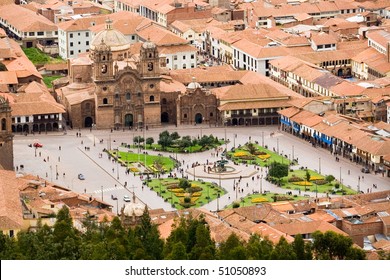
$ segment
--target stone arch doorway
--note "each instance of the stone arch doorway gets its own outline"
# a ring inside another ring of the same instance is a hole
[[[84,121],[84,127],[92,127],[93,121],[91,117],[86,117]]]
[[[337,74],[337,76],[341,77],[342,75],[343,77],[343,70],[342,69],[338,69]]]
[[[200,124],[202,123],[203,119],[202,114],[201,113],[197,113],[195,116],[195,123]]]
[[[125,117],[125,126],[128,127],[132,127],[133,125],[133,114],[126,114]]]
[[[237,126],[238,125],[238,121],[237,118],[233,118],[232,120],[232,124],[233,126]]]
[[[169,121],[169,116],[167,112],[163,112],[161,115],[161,123],[168,123]]]

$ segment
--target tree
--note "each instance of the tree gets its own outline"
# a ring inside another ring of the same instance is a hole
[[[178,140],[177,143],[180,149],[183,150],[191,146],[191,140],[190,136],[186,136],[182,137],[182,139]]]
[[[148,259],[160,260],[162,257],[164,242],[160,239],[160,235],[156,225],[151,223],[151,221],[147,207],[146,206],[144,212],[141,218],[140,224],[136,228],[136,235],[140,240],[142,244],[145,253]]]
[[[191,187],[191,184],[187,179],[183,178],[179,180],[179,187],[183,189],[184,190],[185,190],[190,187]]]
[[[0,71],[7,71],[7,67],[1,62],[0,63]]]
[[[310,172],[308,171],[310,170],[306,170],[305,177],[307,182],[310,182],[311,176]]]
[[[332,175],[327,175],[325,178],[325,180],[329,183],[331,183],[334,179],[335,181],[335,177]]]
[[[136,143],[137,146],[139,146],[141,145],[139,144],[144,142],[144,138],[140,136],[136,136],[133,138],[133,142]]]
[[[175,260],[187,260],[188,258],[187,251],[186,253],[186,248],[182,242],[178,242],[174,244],[173,244],[171,253],[164,259]]]
[[[162,136],[160,132],[160,137],[158,141],[158,144],[161,145],[162,149],[165,150],[166,150],[166,148],[172,145],[173,141],[171,137],[168,132],[168,135],[164,134]]]
[[[226,241],[221,243],[219,247],[218,256],[219,254],[219,259],[226,260],[243,260],[247,259],[246,255],[246,251],[242,243],[239,239],[236,234],[234,234],[234,233],[230,235]]]
[[[180,139],[180,134],[179,136],[178,132],[172,132],[171,135],[170,135],[173,141]]]
[[[286,239],[282,236],[279,241],[276,245],[272,253],[271,254],[271,259],[274,260],[293,260],[297,259],[297,258],[292,245],[288,243]]]
[[[152,137],[148,137],[146,140],[146,144],[150,146],[151,147],[154,142],[154,138]]]
[[[364,252],[361,252],[352,247],[353,246],[353,242],[351,238],[334,232],[332,231],[328,231],[324,233],[317,231],[312,234],[313,240],[314,238],[313,247],[314,255],[316,259],[324,259],[329,260],[336,259],[340,260],[357,258],[358,259],[365,258]]]
[[[269,176],[275,177],[279,179],[279,184],[282,177],[288,176],[288,165],[276,162],[274,162],[270,165],[269,170]]]
[[[297,234],[292,244],[294,251],[298,260],[304,260],[306,259],[305,250],[305,244],[301,234]]]
[[[271,254],[273,250],[274,245],[273,244],[267,237],[262,239],[259,235],[255,234],[250,236],[250,238],[246,246],[247,254],[248,259],[259,260],[267,260],[271,259]]]
[[[250,154],[254,155],[256,153],[257,149],[258,148],[254,145],[256,144],[250,143],[249,143],[246,145],[248,150]]]

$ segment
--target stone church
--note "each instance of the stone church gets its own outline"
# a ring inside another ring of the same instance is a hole
[[[12,125],[11,108],[9,102],[2,96],[0,96],[0,156],[0,170],[4,169],[5,170],[14,170],[13,155],[13,142]]]
[[[150,41],[130,45],[126,37],[118,31],[112,28],[112,21],[108,19],[104,30],[96,34],[91,44],[90,52],[70,61],[69,66],[69,84],[56,90],[57,97],[66,107],[68,124],[75,128],[84,127],[95,127],[99,129],[117,129],[151,127],[157,127],[163,124],[184,124],[209,123],[213,125],[218,122],[217,99],[208,91],[202,88],[195,81],[187,86],[169,77],[169,72],[166,66],[166,57],[159,53],[158,47]]]

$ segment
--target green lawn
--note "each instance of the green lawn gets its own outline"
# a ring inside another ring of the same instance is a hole
[[[147,184],[150,188],[163,198],[166,201],[172,204],[177,209],[181,209],[186,208],[179,204],[183,197],[179,196],[166,187],[177,185],[178,189],[179,179],[175,178],[165,178],[163,179],[154,179],[150,180]],[[217,199],[219,192],[220,196],[225,194],[224,190],[218,187],[218,185],[212,183],[200,181],[195,181],[189,180],[192,187],[200,187],[203,189],[199,192],[202,194],[198,197],[192,197],[195,199],[193,207],[197,208],[202,206],[210,201]]]
[[[50,56],[40,51],[39,49],[35,48],[22,48],[22,49],[30,61],[35,65],[41,65],[51,62],[49,63],[54,63],[63,62],[65,61],[60,58],[53,58]]]
[[[123,165],[129,167],[131,163],[141,163],[148,168],[150,172],[154,173],[158,173],[162,171],[167,172],[171,171],[175,167],[175,162],[171,159],[167,157],[151,155],[146,155],[142,154],[125,152],[119,151],[119,162]],[[116,151],[110,151],[110,153],[116,160]],[[144,164],[146,159],[146,165]]]
[[[250,206],[255,205],[261,203],[275,202],[276,200],[277,202],[284,201],[292,201],[307,200],[308,198],[309,197],[292,195],[273,193],[268,193],[266,194],[252,194],[248,195],[242,199],[240,200],[235,201],[231,204],[226,207],[227,208],[233,208],[233,204],[238,203],[240,204],[240,207],[245,206]]]
[[[348,195],[351,194],[356,194],[356,191],[353,190],[344,185],[339,184],[339,189],[335,187],[338,182],[335,180],[330,183],[322,184],[324,185],[315,184],[315,180],[311,180],[310,183],[311,185],[306,186],[302,185],[298,185],[288,181],[293,176],[301,178],[305,181],[306,175],[306,170],[294,170],[293,172],[289,171],[289,175],[281,179],[281,187],[285,189],[297,190],[315,192],[316,190],[320,193],[326,193],[343,194],[343,192]],[[316,178],[317,179],[323,179],[326,178],[313,170],[309,170],[312,179]]]
[[[63,77],[64,76],[57,75],[53,75],[51,76],[43,76],[43,80],[45,84],[48,88],[51,88],[52,86],[51,82],[54,80],[58,79]]]
[[[278,162],[286,164],[290,164],[290,160],[276,153],[264,148],[259,145],[255,144],[254,146],[256,147],[258,152],[267,153],[265,154],[268,154],[263,156],[268,158],[260,158],[258,157],[262,155],[251,155],[245,145],[235,149],[234,151],[229,151],[228,153],[228,157],[232,160],[237,163],[244,163],[255,164],[261,166],[267,166],[272,162]]]

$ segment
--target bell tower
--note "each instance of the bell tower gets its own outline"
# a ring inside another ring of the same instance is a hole
[[[13,142],[12,125],[11,108],[8,100],[1,96],[0,97],[0,169],[10,170],[14,170],[13,147]]]
[[[148,41],[144,42],[141,48],[140,53],[140,61],[138,66],[138,70],[142,77],[149,78],[155,77],[159,77],[160,75],[159,54],[156,45],[148,40]]]
[[[93,72],[93,79],[96,81],[100,81],[109,80],[113,79],[114,74],[113,71],[113,60],[111,50],[109,46],[105,44],[104,40],[102,39],[101,43],[97,46],[91,55],[92,58],[94,63],[93,66],[94,67]]]

